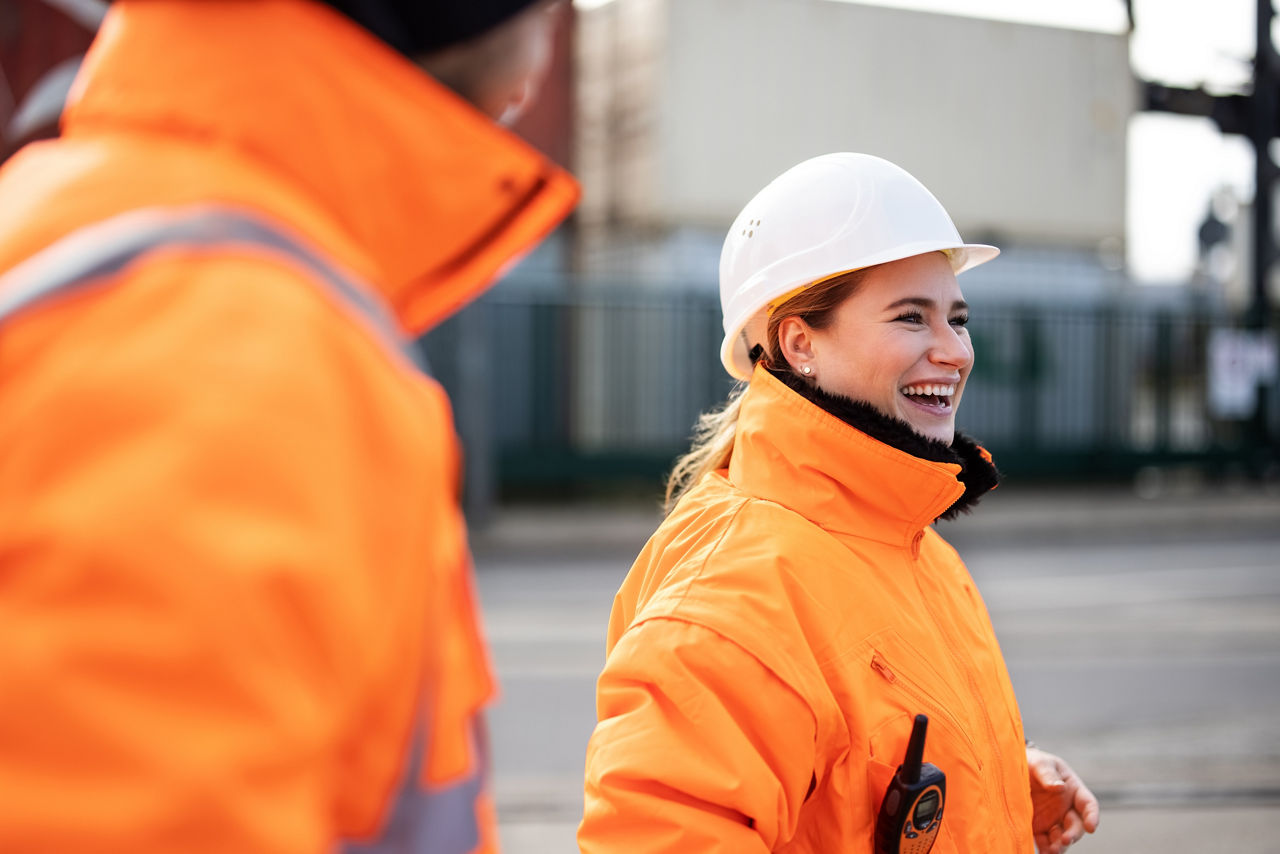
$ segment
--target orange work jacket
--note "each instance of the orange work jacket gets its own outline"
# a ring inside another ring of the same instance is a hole
[[[915,714],[930,718],[924,758],[946,773],[947,799],[935,854],[1032,852],[1031,805],[1022,729],[1014,694],[983,603],[958,555],[928,526],[963,494],[958,465],[925,461],[875,440],[796,394],[763,369],[757,369],[742,404],[729,468],[707,475],[683,498],[644,548],[615,599],[608,635],[608,656],[597,690],[598,720],[587,754],[585,812],[578,836],[582,852],[734,852],[872,852],[874,823],[891,776],[902,761]]]
[[[340,841],[416,837],[435,852],[492,851],[495,824],[480,779],[484,738],[474,721],[495,690],[476,614],[458,490],[459,453],[447,398],[396,349],[406,333],[422,332],[478,294],[496,273],[553,228],[577,200],[573,179],[336,12],[305,0],[118,0],[86,60],[59,140],[29,146],[0,170],[0,780],[0,852],[328,852]]]

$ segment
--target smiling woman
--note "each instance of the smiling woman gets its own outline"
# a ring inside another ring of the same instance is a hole
[[[971,508],[999,479],[987,452],[955,431],[954,419],[974,358],[957,274],[998,254],[994,247],[964,243],[939,201],[908,173],[881,158],[845,152],[813,158],[784,173],[751,200],[730,229],[720,260],[724,367],[746,384],[721,411],[704,417],[694,449],[678,464],[669,484],[669,514],[637,559],[615,600],[597,698],[599,721],[588,748],[585,811],[578,839],[583,852],[881,852],[889,834],[875,832],[881,811],[906,816],[886,796],[919,714],[928,717],[928,761],[946,776],[945,803],[928,817],[928,831],[938,851],[1025,852],[1034,842],[1044,854],[1057,854],[1097,825],[1097,801],[1062,761],[1026,747],[1017,705],[987,613],[963,564],[930,524]]]
[[[871,416],[857,424],[873,436],[904,430],[943,444],[930,453],[950,461],[955,412],[974,357],[966,330],[968,312],[955,275],[997,256],[996,247],[965,243],[939,201],[911,175],[888,161],[864,154],[838,153],[806,160],[770,183],[748,203],[730,229],[721,256],[720,273],[725,335],[720,356],[728,373],[748,381],[757,363],[803,396],[831,393],[863,403]],[[722,409],[705,415],[697,426],[695,447],[677,462],[667,485],[667,509],[703,476],[726,465],[734,444],[743,386]]]

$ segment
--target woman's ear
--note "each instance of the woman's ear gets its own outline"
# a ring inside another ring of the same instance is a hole
[[[799,316],[791,316],[783,319],[778,326],[778,340],[781,354],[795,374],[806,376],[813,372],[814,349],[813,329]],[[803,370],[806,366],[810,367],[808,371]]]

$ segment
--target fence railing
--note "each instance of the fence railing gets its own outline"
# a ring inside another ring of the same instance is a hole
[[[523,293],[506,289],[490,294],[432,333],[424,343],[434,372],[450,392],[470,462],[469,489],[492,497],[494,489],[556,489],[642,478],[656,485],[674,457],[686,448],[697,415],[724,400],[733,385],[717,361],[721,330],[718,300],[704,293],[628,291],[599,287],[579,295]],[[960,429],[982,440],[1005,470],[1033,477],[1123,475],[1141,466],[1180,462],[1250,465],[1261,453],[1274,456],[1275,448],[1250,424],[1214,418],[1209,407],[1208,339],[1213,329],[1237,325],[1234,317],[1162,309],[990,303],[975,305],[969,326],[978,358],[957,417]],[[1274,388],[1269,394],[1269,436],[1279,434]]]

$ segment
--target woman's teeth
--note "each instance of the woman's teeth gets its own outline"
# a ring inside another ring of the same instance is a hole
[[[949,384],[924,384],[920,385],[912,385],[903,387],[899,390],[902,394],[912,396],[925,396],[927,395],[948,398],[954,395],[956,386]]]

